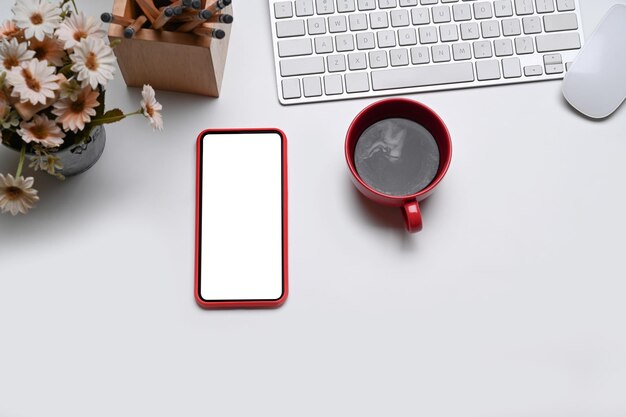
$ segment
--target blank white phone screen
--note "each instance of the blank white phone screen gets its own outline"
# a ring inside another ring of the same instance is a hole
[[[200,295],[206,301],[251,300],[277,300],[283,295],[283,221],[282,139],[278,133],[270,132],[253,133],[210,133],[204,136],[202,144],[202,160],[200,252]]]

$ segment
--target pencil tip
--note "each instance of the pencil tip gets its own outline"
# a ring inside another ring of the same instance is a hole
[[[234,20],[233,16],[231,15],[223,15],[223,23],[231,24]]]
[[[212,17],[212,12],[208,10],[205,9],[200,12],[200,18],[206,20],[207,20]]]
[[[183,12],[183,8],[180,6],[178,6],[173,8],[174,15],[178,16],[182,14]]]
[[[219,39],[223,39],[226,35],[225,31],[224,31],[220,29],[216,29],[214,33],[215,38]]]
[[[199,0],[193,0],[191,4],[191,7],[197,10],[201,8],[201,1]]]
[[[134,29],[130,28],[126,28],[124,31],[124,37],[127,38],[131,38],[133,37],[135,32]]]
[[[166,17],[172,17],[174,14],[174,10],[171,8],[169,7],[165,9],[164,10],[163,12]]]
[[[112,14],[108,13],[102,13],[101,16],[101,20],[106,23],[110,23],[112,20]]]

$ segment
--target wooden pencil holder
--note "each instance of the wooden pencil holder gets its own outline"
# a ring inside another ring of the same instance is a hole
[[[223,40],[193,34],[143,28],[130,39],[124,38],[124,27],[116,24],[110,24],[108,35],[111,41],[120,39],[121,43],[113,49],[126,84],[131,87],[140,87],[146,84],[152,85],[155,89],[203,95],[213,97],[219,97],[227,55],[231,25],[217,25],[227,33]],[[131,0],[114,0],[113,14],[135,19],[140,13]],[[232,14],[232,5],[224,9],[224,13]]]

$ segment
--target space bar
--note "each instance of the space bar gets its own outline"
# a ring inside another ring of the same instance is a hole
[[[372,85],[374,90],[381,90],[429,86],[467,82],[474,81],[474,75],[473,64],[469,62],[463,63],[447,64],[419,67],[415,67],[387,70],[376,71],[372,72]]]

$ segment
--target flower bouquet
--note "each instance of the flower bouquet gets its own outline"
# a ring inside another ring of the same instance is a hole
[[[39,199],[32,177],[26,178],[22,175],[26,156],[30,157],[29,167],[36,171],[41,170],[60,179],[80,172],[65,172],[62,155],[70,149],[79,159],[97,131],[103,132],[102,125],[120,121],[131,115],[143,115],[148,118],[154,129],[162,130],[163,122],[161,114],[162,107],[156,100],[152,86],[144,85],[141,106],[136,112],[125,113],[118,109],[105,110],[105,87],[114,76],[116,59],[111,48],[116,46],[109,43],[100,22],[79,12],[74,0],[17,0],[12,10],[15,17],[0,25],[0,143],[20,153],[16,176],[0,174],[0,211],[14,215],[27,213]]]

